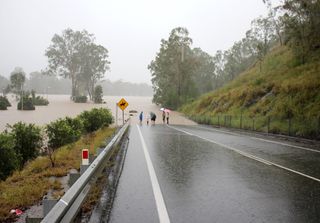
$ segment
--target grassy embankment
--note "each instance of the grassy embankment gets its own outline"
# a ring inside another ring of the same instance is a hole
[[[267,55],[262,63],[261,72],[259,63],[241,74],[232,81],[223,87],[217,90],[204,95],[190,104],[184,105],[180,110],[188,116],[200,123],[213,124],[228,125],[232,127],[251,129],[262,131],[267,131],[268,125],[268,116],[270,119],[269,131],[276,133],[288,133],[289,124],[292,135],[311,137],[319,136],[320,86],[320,55],[315,56],[306,63],[302,65],[297,64],[290,49],[286,47],[277,47]],[[231,116],[231,120],[226,116]],[[240,121],[242,113],[242,122]]]
[[[81,150],[85,148],[90,148],[90,153],[94,155],[96,150],[106,138],[110,137],[114,133],[115,129],[105,127],[93,133],[84,136],[76,142],[62,147],[55,151],[55,155],[56,163],[54,168],[52,168],[48,157],[41,156],[27,164],[22,171],[17,171],[10,177],[6,181],[0,182],[0,223],[14,217],[9,214],[11,209],[31,206],[39,201],[46,194],[49,189],[55,189],[57,198],[63,194],[61,182],[57,180],[50,182],[49,177],[54,176],[59,177],[67,175],[70,169],[80,169],[81,154]]]

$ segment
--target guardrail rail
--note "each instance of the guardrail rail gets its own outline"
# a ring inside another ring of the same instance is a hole
[[[112,153],[112,148],[118,144],[127,130],[129,126],[129,122],[127,122],[119,131],[104,149],[98,156],[90,165],[87,169],[64,195],[51,210],[44,218],[41,222],[44,223],[69,222],[72,222],[76,216],[83,202],[88,194],[90,190],[91,184],[95,182],[98,175],[101,173],[105,166],[107,161],[110,157]]]

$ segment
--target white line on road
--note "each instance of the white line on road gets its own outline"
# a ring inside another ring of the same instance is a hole
[[[150,178],[151,179],[152,187],[155,199],[159,217],[160,223],[170,223],[170,221],[166,207],[162,194],[158,180],[152,163],[150,156],[139,126],[137,124],[137,127],[140,137],[142,144],[143,149],[147,165]]]
[[[176,130],[199,138],[210,142],[215,144],[233,151],[244,156],[257,161],[263,163],[267,165],[273,165],[277,167],[288,171],[305,177],[311,179],[315,181],[320,182],[320,179],[316,178],[300,172],[283,166],[261,158],[242,151],[224,144],[202,137],[198,135],[193,134],[183,130],[173,127],[168,125],[168,127]]]
[[[305,147],[300,146],[292,145],[289,144],[276,141],[264,139],[257,137],[252,136],[248,136],[247,137],[258,140],[275,144],[283,145],[284,146],[291,147],[295,148],[309,151],[313,152],[320,153],[320,150],[317,150]],[[238,136],[247,136],[245,135],[238,133],[221,130],[219,130],[212,128],[201,127],[199,125],[198,128],[206,129],[207,130],[211,130],[213,131],[225,133]]]

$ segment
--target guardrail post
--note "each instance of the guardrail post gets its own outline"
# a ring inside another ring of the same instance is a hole
[[[80,175],[82,175],[87,169],[90,165],[82,165],[81,163],[80,168]]]
[[[43,216],[46,216],[48,214],[58,201],[57,199],[43,199]]]
[[[270,131],[270,115],[267,119],[267,133],[271,132]]]
[[[77,181],[80,176],[80,173],[69,173],[69,177],[68,184],[70,188],[76,181]]]
[[[31,217],[27,215],[25,220],[26,222],[27,223],[40,223],[41,222],[43,218],[41,217]]]

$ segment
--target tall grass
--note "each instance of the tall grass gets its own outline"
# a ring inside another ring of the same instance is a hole
[[[266,56],[262,64],[262,71],[260,71],[259,66],[255,66],[241,74],[232,81],[223,87],[217,90],[202,96],[197,100],[192,103],[185,105],[179,109],[188,116],[195,117],[201,123],[206,123],[208,119],[214,119],[220,114],[238,116],[243,115],[251,118],[256,117],[254,122],[255,130],[262,131],[266,131],[265,119],[268,117],[276,117],[270,128],[274,133],[285,133],[287,130],[287,119],[292,118],[296,120],[292,128],[293,134],[305,137],[316,135],[320,106],[320,55],[315,59],[303,65],[296,65],[291,51],[286,46],[276,48]],[[252,129],[253,121],[248,119],[243,128]],[[234,123],[234,126],[239,126],[241,123]],[[305,125],[307,119],[309,124]]]

